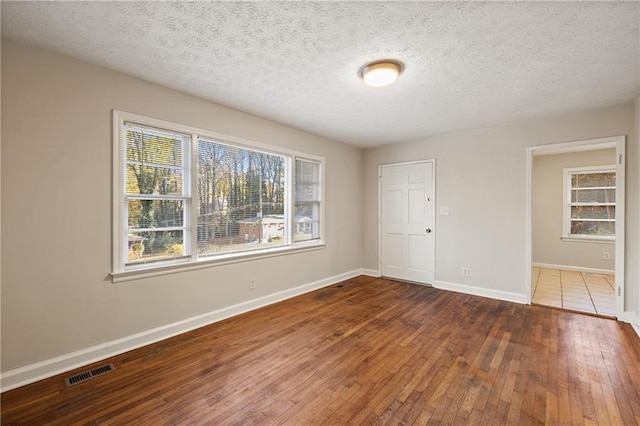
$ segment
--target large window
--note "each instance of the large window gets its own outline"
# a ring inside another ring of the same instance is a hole
[[[287,245],[286,233],[285,192],[287,173],[287,159],[284,155],[271,154],[234,146],[210,139],[200,138],[198,142],[198,181],[197,188],[199,211],[197,222],[198,233],[198,255],[205,256]]]
[[[612,239],[615,235],[615,209],[616,175],[615,166],[599,166],[595,167],[568,168],[564,170],[565,204],[564,219],[564,237]]]
[[[322,244],[322,180],[323,158],[282,150],[157,120],[114,111],[114,274],[201,261],[213,261],[263,253],[267,254]]]

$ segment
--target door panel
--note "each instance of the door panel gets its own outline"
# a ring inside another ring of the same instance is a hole
[[[429,177],[426,174],[427,170],[420,168],[413,167],[408,170],[408,184],[412,185],[416,184],[420,185],[428,181]]]
[[[422,283],[428,283],[434,281],[434,196],[434,161],[419,163],[382,166],[380,176],[380,231],[381,235],[380,262],[380,271],[383,276]]]
[[[407,263],[407,269],[415,271],[419,271],[424,268],[425,262],[423,257],[424,253],[423,251],[426,243],[426,235],[409,235],[408,238]]]
[[[425,213],[426,207],[424,200],[426,200],[425,190],[422,188],[418,189],[408,189],[408,214],[409,212],[408,222],[411,224],[418,224],[421,226],[425,223],[426,217]]]
[[[403,267],[403,236],[398,234],[388,234],[386,238],[387,254],[387,264],[389,268],[402,269]]]
[[[397,224],[401,224],[403,220],[403,208],[402,204],[403,194],[402,190],[398,189],[390,189],[384,194],[383,201],[383,213],[386,218],[388,225]]]

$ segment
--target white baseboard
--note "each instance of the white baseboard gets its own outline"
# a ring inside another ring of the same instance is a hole
[[[363,275],[365,275],[373,277],[379,277],[381,276],[379,271],[378,270],[368,269],[363,269],[362,272]]]
[[[436,280],[434,283],[435,288],[484,297],[523,304],[527,303],[526,295],[502,291],[483,288],[467,285]]]
[[[2,374],[1,381],[1,392],[9,390],[84,366],[135,349],[232,317],[250,311],[343,281],[366,273],[363,269],[358,269],[268,295],[169,324],[119,339],[86,348],[50,359],[8,371]]]
[[[595,268],[579,267],[565,265],[561,265],[541,263],[534,262],[532,265],[533,267],[537,267],[553,269],[561,269],[565,270],[596,274],[603,274],[614,275],[616,270],[599,269]]]
[[[635,323],[631,323],[632,327],[640,339],[640,327],[639,325]]]
[[[621,319],[625,322],[629,323],[632,327],[640,339],[640,316],[636,316],[633,312],[627,311],[625,312],[624,313],[624,317]]]

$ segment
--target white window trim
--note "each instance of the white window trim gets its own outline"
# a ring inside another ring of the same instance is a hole
[[[260,259],[325,248],[325,183],[324,179],[325,161],[324,157],[247,140],[240,138],[113,109],[113,162],[112,235],[113,239],[112,268],[111,276],[114,283],[163,275],[184,271],[224,265],[249,260]],[[294,227],[292,223],[285,223],[285,229],[287,242],[284,246],[197,258],[197,219],[198,205],[193,182],[197,182],[197,168],[194,164],[197,158],[197,137],[215,140],[241,147],[287,157],[288,176],[290,177],[285,189],[285,206],[289,220],[294,220],[293,185],[294,176],[292,163],[298,158],[315,161],[320,164],[320,212],[319,239],[294,242],[291,234]],[[158,262],[156,267],[142,263],[125,267],[126,252],[124,252],[125,241],[124,222],[126,206],[124,202],[124,176],[122,172],[125,162],[124,136],[123,129],[125,122],[132,122],[142,125],[191,135],[191,167],[189,201],[190,220],[185,237],[185,244],[189,244],[190,249],[187,255],[175,259]]]
[[[616,164],[611,165],[588,166],[569,168],[563,168],[563,229],[561,238],[563,241],[584,242],[613,243],[615,240],[615,236],[605,236],[589,235],[571,234],[571,215],[570,211],[571,201],[571,174],[578,172],[612,172],[616,173]]]

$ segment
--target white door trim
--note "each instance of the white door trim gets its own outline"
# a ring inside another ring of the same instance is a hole
[[[426,164],[430,163],[432,166],[432,174],[431,178],[432,184],[431,192],[433,195],[432,212],[432,216],[434,219],[434,225],[432,231],[434,235],[431,241],[430,251],[433,257],[433,275],[429,283],[433,285],[435,283],[436,271],[436,260],[435,241],[437,237],[437,228],[436,203],[437,199],[436,188],[436,159],[428,159],[424,160],[420,160],[404,162],[380,164],[378,167],[378,214],[377,218],[378,226],[378,276],[381,276],[382,268],[381,269],[382,255],[382,223],[381,219],[382,205],[382,189],[381,184],[382,168],[387,167],[402,166],[420,164]]]
[[[615,251],[615,285],[616,289],[615,308],[616,317],[620,320],[624,319],[625,245],[625,136],[614,136],[610,137],[529,147],[527,151],[526,172],[526,241],[525,254],[526,258],[525,277],[527,304],[531,304],[532,298],[532,200],[533,156],[546,155],[610,148],[616,148],[616,228]]]

